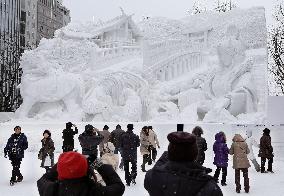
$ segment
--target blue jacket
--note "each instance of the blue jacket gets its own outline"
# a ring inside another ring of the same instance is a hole
[[[214,159],[214,163],[212,163],[218,167],[228,167],[228,158],[229,150],[227,146],[226,142],[222,133],[217,133],[215,136],[215,140],[216,140],[213,146],[213,150],[215,155]]]
[[[4,147],[4,151],[5,155],[8,155],[10,160],[15,157],[19,159],[25,158],[24,157],[24,149],[25,151],[28,147],[28,143],[27,138],[24,133],[21,133],[18,137],[16,134],[12,134],[10,138],[9,138],[5,148]]]

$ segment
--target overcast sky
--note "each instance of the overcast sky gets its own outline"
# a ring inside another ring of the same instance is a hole
[[[127,14],[134,14],[134,20],[138,21],[142,19],[142,16],[161,16],[175,19],[179,19],[183,18],[187,15],[187,11],[192,8],[194,0],[63,0],[64,5],[71,10],[71,16],[73,21],[90,21],[94,18],[96,21],[100,19],[104,21],[105,20],[110,19],[121,14],[119,6],[123,8]],[[266,9],[266,14],[268,22],[270,24],[273,20],[271,15],[277,0],[235,0],[238,6],[242,8],[248,8],[254,6],[264,6]],[[199,0],[210,5],[216,0]]]

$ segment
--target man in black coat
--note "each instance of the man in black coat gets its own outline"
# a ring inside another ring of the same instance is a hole
[[[203,131],[201,127],[197,126],[193,129],[192,133],[196,136],[198,151],[198,154],[196,160],[196,162],[200,164],[201,165],[203,165],[205,160],[205,152],[207,149],[207,145],[206,140],[202,137],[201,136],[203,133]]]
[[[92,162],[96,160],[98,153],[98,145],[102,142],[104,137],[98,133],[100,132],[91,125],[89,124],[85,126],[85,131],[81,134],[79,136],[79,141],[82,148],[82,154],[87,156],[89,161]]]
[[[130,183],[136,184],[135,180],[137,175],[137,149],[140,145],[140,141],[138,136],[137,135],[133,133],[133,124],[128,124],[127,126],[127,130],[121,137],[121,143],[122,153],[124,165],[125,174],[125,178],[127,186],[130,186]],[[129,164],[130,162],[132,166],[132,170],[130,174],[129,168]]]
[[[22,160],[24,157],[24,152],[28,147],[28,143],[27,138],[24,133],[21,133],[21,128],[20,126],[16,126],[14,129],[14,132],[16,132],[10,136],[12,137],[9,138],[5,148],[4,149],[4,157],[7,158],[7,154],[9,158],[13,167],[11,180],[10,181],[10,185],[13,186],[15,182],[21,182],[23,179],[23,177],[20,171],[20,167]]]
[[[70,122],[69,122],[67,123],[66,124],[66,129],[63,130],[63,137],[62,135],[63,141],[63,147],[62,145],[63,152],[73,151],[74,147],[74,135],[78,134],[78,130],[76,126]],[[75,128],[75,132],[72,128],[73,125]]]
[[[195,162],[198,152],[196,141],[196,137],[190,133],[182,132],[176,132],[168,134],[168,139],[170,143],[168,147],[168,152],[165,152],[152,169],[147,172],[145,177],[144,184],[145,189],[148,191],[150,196],[169,196],[173,195],[180,196],[221,196],[223,195],[220,189],[216,183],[213,177],[208,175],[209,169],[206,168]]]
[[[40,196],[70,196],[68,195],[77,196],[122,196],[124,192],[125,188],[123,183],[118,175],[110,165],[105,165],[98,161],[95,162],[88,166],[88,162],[84,156],[76,152],[68,152],[60,155],[58,162],[52,169],[41,177],[37,182],[38,189]],[[97,182],[94,174],[93,173],[94,169],[96,169],[102,177],[107,186],[103,186]]]
[[[112,131],[110,136],[109,141],[113,143],[115,147],[115,149],[114,154],[118,154],[119,151],[120,153],[120,155],[122,155],[121,141],[121,137],[124,132],[125,134],[125,131],[120,128],[122,127],[118,124],[116,127],[116,129]],[[121,156],[121,161],[119,167],[121,169],[123,169],[123,157]]]

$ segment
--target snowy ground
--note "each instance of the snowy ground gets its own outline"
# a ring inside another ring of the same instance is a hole
[[[8,138],[13,132],[14,124],[5,123],[0,125],[0,146],[1,150],[0,155],[0,167],[1,172],[0,185],[1,195],[6,196],[14,196],[18,195],[25,196],[38,196],[36,182],[45,171],[39,167],[40,162],[37,158],[37,153],[41,144],[40,142],[43,130],[48,129],[52,131],[52,138],[54,139],[56,147],[56,159],[57,159],[61,150],[62,143],[61,138],[61,132],[64,127],[64,123],[48,124],[21,124],[23,132],[27,135],[29,143],[29,148],[26,153],[21,170],[23,174],[24,178],[23,182],[12,187],[9,186],[9,181],[11,173],[11,169],[10,162],[3,157],[3,148]],[[284,194],[284,189],[283,185],[284,181],[283,175],[284,171],[284,133],[282,130],[284,127],[276,126],[271,127],[271,133],[275,156],[274,168],[275,174],[262,174],[258,173],[252,168],[249,169],[249,173],[251,188],[249,195],[254,196],[268,195],[281,196]],[[205,132],[204,136],[207,140],[209,150],[206,153],[206,157],[205,166],[215,169],[212,163],[213,159],[212,147],[214,140],[214,136],[217,131],[223,131],[227,134],[228,146],[230,146],[232,137],[235,133],[240,133],[245,136],[244,128],[233,125],[209,124],[202,126]],[[169,132],[176,130],[176,124],[152,124],[156,131],[161,144],[158,157],[167,148],[168,142],[166,137]],[[143,185],[144,176],[145,174],[140,171],[140,166],[143,158],[139,155],[138,160],[138,175],[136,186],[126,187],[125,196],[132,196],[135,194],[138,196],[146,196],[148,195]],[[234,172],[232,168],[232,157],[230,157],[229,164],[227,181],[228,185],[227,187],[221,187],[225,196],[239,195],[235,193],[234,176]],[[253,135],[258,141],[262,134],[263,127],[256,127],[250,124],[249,128],[253,129]],[[136,134],[139,134],[141,127],[146,124],[140,123],[136,123],[134,126]],[[196,125],[187,124],[184,129],[190,131]],[[78,124],[79,132],[82,132],[85,124]],[[116,124],[107,123],[112,131]],[[124,175],[122,171],[118,171],[119,174],[124,182]],[[78,142],[76,138],[75,148],[80,150]],[[104,124],[97,124],[95,126],[101,129]],[[121,127],[127,127],[124,122]],[[255,149],[255,153],[257,153],[258,149]],[[246,193],[241,192],[241,195]],[[149,165],[147,169],[151,168]]]

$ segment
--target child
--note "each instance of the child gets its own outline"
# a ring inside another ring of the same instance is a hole
[[[51,138],[51,133],[49,130],[45,130],[43,133],[43,137],[45,137],[41,140],[42,144],[42,147],[39,152],[39,159],[42,160],[41,164],[41,168],[42,167],[46,169],[46,172],[52,167],[54,166],[54,151],[55,149],[53,140]]]
[[[236,192],[239,193],[240,193],[241,188],[240,181],[240,171],[244,172],[243,173],[244,181],[244,188],[246,193],[249,193],[249,184],[248,169],[250,166],[250,164],[247,156],[249,153],[250,152],[248,146],[245,141],[240,134],[236,134],[232,140],[233,142],[230,149],[230,155],[233,155],[233,169],[235,169],[235,176]]]
[[[222,132],[220,132],[215,135],[215,142],[213,146],[213,150],[215,155],[213,164],[217,166],[214,176],[215,179],[218,183],[218,179],[220,174],[221,168],[222,170],[222,177],[221,184],[222,186],[226,186],[227,166],[228,168],[228,158],[229,150],[226,143],[226,138],[224,133]]]

